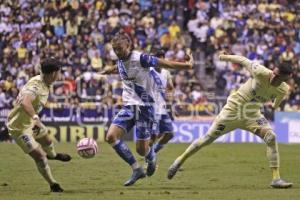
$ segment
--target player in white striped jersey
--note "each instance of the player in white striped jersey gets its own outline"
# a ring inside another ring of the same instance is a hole
[[[112,43],[113,49],[119,59],[117,62],[117,69],[122,80],[123,84],[123,92],[122,96],[123,102],[123,106],[114,119],[108,131],[106,138],[108,142],[115,150],[120,157],[132,167],[133,173],[129,180],[124,183],[124,186],[128,186],[134,184],[137,180],[146,176],[146,175],[143,169],[136,160],[127,145],[121,140],[121,136],[132,129],[135,124],[136,127],[136,150],[138,154],[144,157],[148,164],[147,171],[147,175],[150,176],[154,173],[156,166],[156,156],[153,150],[149,145],[151,133],[152,133],[154,118],[154,113],[155,93],[154,88],[155,84],[153,79],[150,75],[150,68],[155,67],[181,69],[188,69],[192,67],[192,58],[186,63],[168,61],[133,50],[133,44],[131,39],[127,34],[120,33],[113,38]],[[109,73],[109,71],[107,71],[102,74]]]
[[[166,144],[172,139],[174,134],[173,131],[172,117],[172,113],[171,109],[169,109],[167,104],[169,99],[172,94],[173,90],[173,83],[170,72],[166,69],[156,68],[152,68],[150,73],[154,78],[156,84],[156,88],[157,96],[155,106],[156,107],[155,116],[156,120],[155,124],[156,128],[155,127],[154,133],[152,137],[153,148],[155,153],[161,150],[164,146]],[[164,58],[165,53],[162,49],[153,49],[155,57]]]

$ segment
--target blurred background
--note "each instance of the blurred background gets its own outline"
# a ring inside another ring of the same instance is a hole
[[[220,110],[226,101],[226,97],[240,86],[249,77],[249,73],[235,64],[218,61],[217,55],[218,51],[224,49],[234,54],[243,55],[272,69],[281,62],[289,62],[294,68],[294,76],[290,83],[292,90],[289,96],[277,111],[272,110],[268,102],[264,107],[264,112],[269,120],[274,121],[277,113],[298,112],[300,104],[300,63],[299,59],[300,51],[300,2],[291,0],[155,0],[50,0],[46,1],[40,0],[0,0],[0,117],[2,125],[9,111],[12,107],[19,91],[29,78],[39,73],[39,61],[45,57],[54,56],[68,64],[59,81],[53,86],[48,104],[41,114],[42,119],[54,127],[53,133],[57,134],[64,131],[57,125],[61,122],[73,122],[77,124],[92,124],[109,123],[117,107],[122,104],[122,84],[118,75],[103,77],[96,74],[105,67],[114,65],[116,60],[110,41],[113,36],[121,30],[129,34],[133,38],[135,48],[150,53],[152,48],[159,48],[164,50],[166,59],[178,61],[184,61],[185,53],[192,51],[195,62],[193,69],[188,71],[172,71],[174,86],[174,91],[170,98],[170,103],[173,107],[176,119],[183,122],[198,120],[198,124],[202,122],[209,123]],[[78,125],[75,134],[82,134]],[[174,128],[180,135],[180,126]],[[295,119],[300,119],[299,115],[295,114]],[[90,132],[95,135],[98,131]],[[72,132],[69,127],[67,133]],[[69,141],[71,136],[66,136]]]

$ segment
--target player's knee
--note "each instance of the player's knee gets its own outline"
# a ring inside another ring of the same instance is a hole
[[[147,149],[143,147],[138,147],[137,146],[136,151],[139,155],[144,157],[144,155],[145,157],[147,153]]]
[[[114,143],[118,140],[119,140],[121,136],[124,132],[124,130],[116,126],[112,125],[109,129],[107,134],[105,138],[106,142],[110,143],[108,144],[112,144]]]
[[[116,142],[119,138],[118,139],[118,134],[116,134],[113,132],[111,132],[109,131],[106,136],[106,142],[109,142],[107,143],[112,144]]]
[[[268,145],[272,145],[276,143],[276,135],[271,131],[267,131],[263,139],[264,139],[265,143]]]

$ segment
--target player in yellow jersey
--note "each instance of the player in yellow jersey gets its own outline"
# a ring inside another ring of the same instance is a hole
[[[47,130],[45,126],[41,121],[38,114],[46,103],[48,98],[50,85],[57,80],[62,65],[63,64],[53,58],[49,58],[44,60],[41,64],[40,75],[31,78],[24,86],[21,90],[18,96],[14,107],[8,116],[7,127],[10,134],[15,141],[25,153],[30,155],[35,162],[40,173],[49,184],[52,192],[63,192],[63,190],[53,177],[49,166],[46,158],[58,160],[66,162],[71,160],[70,155],[55,152],[54,146],[52,141],[47,133]]]
[[[279,172],[279,156],[276,136],[268,122],[260,111],[262,104],[268,101],[273,101],[273,107],[276,109],[289,91],[289,87],[286,81],[292,76],[292,69],[290,65],[282,64],[272,71],[261,65],[242,56],[234,55],[227,55],[223,52],[219,54],[219,59],[223,61],[227,61],[239,64],[246,68],[250,72],[251,76],[237,91],[229,96],[226,104],[214,121],[204,138],[200,138],[196,140],[187,148],[183,154],[178,157],[170,167],[168,173],[168,178],[172,179],[182,164],[192,155],[203,147],[210,144],[219,137],[233,130],[238,128],[250,131],[264,140],[267,146],[267,157],[273,173],[273,179],[270,185],[274,188],[288,188],[292,186],[292,184],[281,179]]]

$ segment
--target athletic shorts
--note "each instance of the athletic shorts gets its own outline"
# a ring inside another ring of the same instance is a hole
[[[29,128],[23,131],[15,130],[11,130],[9,127],[9,132],[11,136],[22,150],[27,154],[31,152],[40,146],[38,142],[35,140],[43,137],[48,134],[46,133],[48,132],[41,133],[35,132],[35,134],[32,130],[32,127]]]
[[[238,111],[226,105],[224,107],[214,121],[208,131],[208,134],[213,137],[218,137],[227,133],[237,128],[249,131],[255,134],[256,134],[258,130],[265,129],[272,130],[272,128],[269,123],[268,121],[259,111],[254,113],[249,114],[245,116],[238,114]]]
[[[130,106],[123,106],[111,123],[123,129],[127,132],[129,132],[135,125],[136,127],[136,131],[135,133],[138,140],[149,140],[153,131],[154,117],[154,110],[152,106],[151,106],[150,106],[128,105]]]
[[[172,121],[169,115],[167,114],[164,114],[157,116],[155,122],[154,130],[154,134],[160,134],[169,133],[173,133],[173,126]]]

